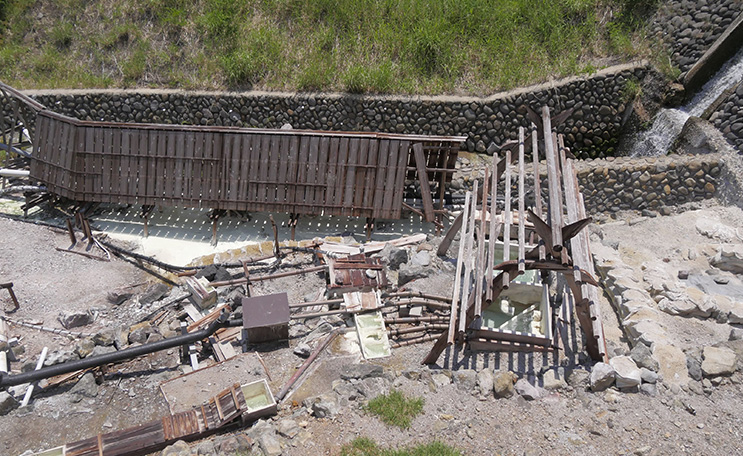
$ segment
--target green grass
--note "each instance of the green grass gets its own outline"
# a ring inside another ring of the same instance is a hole
[[[458,456],[462,454],[461,452],[440,442],[435,441],[431,443],[397,449],[383,449],[379,447],[377,443],[368,438],[360,437],[345,445],[341,449],[340,456]]]
[[[409,398],[396,389],[387,394],[378,396],[367,403],[366,410],[370,413],[376,415],[386,424],[399,427],[403,429],[409,428],[413,419],[422,412],[424,401],[422,398]]]
[[[607,65],[651,56],[653,47],[643,37],[644,25],[657,0],[497,0],[249,0],[90,0],[0,0],[0,59],[5,63],[0,74],[5,82],[24,88],[49,87],[135,86],[178,87],[197,89],[335,90],[359,93],[436,94],[485,94],[563,76],[590,72]]]

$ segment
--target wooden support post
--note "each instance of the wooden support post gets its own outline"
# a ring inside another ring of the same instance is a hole
[[[248,297],[252,297],[253,295],[252,288],[252,284],[250,280],[250,273],[247,266],[249,264],[245,261],[242,262],[242,263],[246,281],[245,285],[246,287],[246,296]]]
[[[525,200],[525,168],[524,157],[525,153],[524,140],[524,128],[520,126],[519,131],[518,184],[518,191],[519,193],[518,206],[518,275],[525,274]]]
[[[300,214],[291,214],[290,216],[290,220],[291,236],[291,240],[293,241],[295,240],[295,236],[296,228]]]
[[[482,296],[483,290],[483,285],[485,261],[486,218],[489,183],[489,170],[486,166],[484,174],[483,193],[480,215],[480,221],[478,235],[478,246],[477,265],[475,271],[475,290],[476,296]],[[482,299],[476,299],[474,304],[475,306],[474,315],[477,320],[481,315]]]
[[[532,136],[531,134],[533,161],[534,189],[535,200],[534,205],[534,214],[541,220],[543,220],[542,215],[541,179],[539,172],[539,161],[538,138],[536,125],[532,122],[531,126]],[[546,257],[545,246],[544,240],[540,238],[538,245],[538,253],[540,261],[544,261]]]
[[[77,242],[76,236],[74,232],[74,230],[71,219],[67,218],[66,220],[66,224],[71,243],[70,247],[74,246]]]
[[[278,229],[274,219],[272,215],[269,215],[274,235],[274,255],[278,261],[279,258],[280,260],[280,247],[278,235]]]
[[[493,159],[493,168],[491,188],[490,208],[489,229],[486,282],[486,303],[489,305],[492,301],[492,290],[493,268],[495,260],[495,245],[497,241],[497,223],[496,219],[497,207],[497,186],[499,178],[497,171],[498,155],[494,152]]]
[[[218,243],[218,217],[214,217],[212,220],[212,236],[210,244],[211,245],[215,247]]]
[[[478,189],[478,181],[475,180],[473,186],[473,196],[471,200],[471,205],[468,224],[468,234],[466,240],[465,251],[463,261],[466,261],[463,281],[462,298],[462,305],[459,310],[459,316],[458,333],[460,337],[464,334],[467,324],[466,316],[468,308],[464,303],[469,303],[472,267],[473,260],[472,255],[477,203]]]
[[[456,327],[456,321],[458,313],[458,308],[461,291],[461,281],[462,267],[464,259],[464,252],[467,224],[460,221],[461,232],[460,236],[459,247],[455,272],[455,279],[452,298],[450,316],[449,329],[448,336],[447,344],[453,344]],[[465,202],[462,214],[460,216],[459,220],[469,220],[470,201],[472,197],[471,192],[467,192],[465,196]],[[453,231],[451,227],[450,233]]]
[[[371,235],[373,231],[375,223],[375,219],[373,218],[368,218],[367,217],[365,226],[366,234],[366,238],[367,242],[371,240]]]
[[[143,235],[146,239],[149,235],[149,229],[148,225],[149,217],[156,206],[153,205],[142,205],[140,216],[143,220]]]
[[[435,218],[433,203],[428,175],[426,167],[425,155],[423,151],[423,147],[421,143],[415,143],[413,147],[414,156],[416,164],[417,173],[420,184],[421,196],[423,202],[425,218],[426,222],[433,222]]]
[[[559,165],[556,159],[555,145],[552,133],[549,109],[546,105],[542,107],[543,131],[548,172],[549,201],[550,215],[550,224],[552,236],[552,250],[554,254],[558,254],[562,248],[562,201],[561,188],[559,176]]]
[[[504,218],[503,223],[503,261],[510,261],[510,240],[512,216],[511,203],[511,153],[510,149],[506,151],[505,186],[505,206],[503,214]],[[510,275],[508,272],[504,272],[502,276],[503,283],[502,288],[507,289],[510,283]]]
[[[10,283],[6,283],[0,284],[0,289],[7,289],[14,306],[13,312],[14,312],[19,309],[20,305],[18,300],[13,290],[13,282],[8,282]]]
[[[464,211],[455,218],[441,242],[437,250],[437,256],[445,256],[457,232],[459,232],[462,226],[462,223]],[[465,201],[465,207],[469,206]]]

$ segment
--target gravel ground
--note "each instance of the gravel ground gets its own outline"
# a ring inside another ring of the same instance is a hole
[[[364,412],[356,401],[343,408],[332,418],[314,419],[298,402],[286,401],[273,423],[294,416],[310,438],[285,440],[284,455],[337,454],[341,445],[358,436],[370,437],[384,446],[399,446],[439,439],[472,455],[515,454],[740,454],[743,449],[741,434],[743,376],[740,372],[721,378],[707,396],[669,389],[660,382],[656,396],[610,390],[598,393],[587,392],[585,383],[577,382],[533,402],[517,395],[507,400],[481,396],[457,383],[434,386],[431,381],[410,379],[400,373],[417,369],[432,343],[393,349],[393,356],[375,363],[383,366],[392,387],[425,399],[424,411],[407,430],[392,429]],[[29,449],[38,450],[136,424],[169,413],[158,385],[183,373],[175,349],[116,365],[101,375],[96,395],[73,403],[70,383],[35,394],[32,408],[17,409],[0,418],[0,454],[17,455]],[[14,281],[22,308],[11,317],[43,320],[46,325],[60,327],[56,319],[61,307],[83,310],[98,307],[101,317],[84,331],[94,332],[107,325],[136,323],[135,310],[125,304],[115,309],[106,300],[107,291],[130,287],[139,294],[147,287],[148,277],[128,263],[117,260],[105,263],[55,251],[55,246],[66,246],[66,235],[45,228],[0,218],[0,278]],[[743,220],[737,208],[709,207],[700,212],[603,226],[605,238],[617,239],[639,259],[662,259],[698,245],[699,240],[687,232],[693,217],[719,216],[736,223]],[[430,373],[489,368],[508,369],[527,377],[536,375],[543,366],[559,365],[580,369],[590,368],[582,354],[568,346],[559,356],[535,354],[473,354],[454,348],[447,349]],[[358,358],[335,345],[322,356],[305,383],[303,397],[331,390],[333,379],[339,378],[338,365]],[[275,391],[303,360],[292,353],[299,338],[261,351]],[[261,293],[287,291],[292,302],[318,292],[325,279],[313,276],[260,283],[255,291]],[[21,337],[28,359],[34,359],[43,345],[54,349],[74,345],[69,339],[13,326],[12,334]],[[444,295],[451,285],[450,267],[442,266],[439,274],[411,283],[409,288]],[[628,348],[610,303],[602,302],[606,335],[616,349]],[[695,319],[676,319],[672,332],[697,334]],[[309,321],[304,331],[313,329],[317,322]],[[251,430],[233,431],[239,435]]]

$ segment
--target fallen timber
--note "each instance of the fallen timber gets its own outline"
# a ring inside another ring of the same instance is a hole
[[[541,334],[503,330],[485,327],[481,315],[508,290],[514,280],[531,270],[544,274],[557,273],[563,276],[574,299],[576,313],[582,329],[587,352],[595,360],[606,361],[606,349],[598,303],[598,292],[585,227],[592,221],[586,214],[575,171],[562,136],[552,132],[552,120],[560,121],[561,115],[550,118],[549,108],[544,106],[540,117],[532,111],[529,116],[532,120],[531,133],[527,136],[523,127],[519,129],[518,141],[504,147],[505,156],[499,160],[494,156],[492,169],[486,169],[485,176],[492,172],[490,216],[485,218],[484,212],[488,210],[488,184],[484,186],[480,214],[477,210],[477,189],[466,193],[464,210],[446,233],[438,251],[441,256],[446,253],[456,234],[460,231],[459,252],[448,327],[439,337],[423,363],[434,364],[447,345],[468,343],[471,349],[497,350],[534,350],[557,349],[553,332],[552,312],[547,308],[542,308]],[[517,213],[518,217],[516,259],[511,258],[511,167],[516,162],[517,172]],[[525,202],[525,153],[529,147],[533,154],[534,199],[533,207],[527,209]],[[539,169],[540,138],[547,167],[547,219],[544,218]],[[500,220],[494,202],[498,182],[505,173],[505,209]],[[533,231],[529,237],[538,244],[526,252],[526,218],[531,223]],[[503,260],[495,259],[494,246],[502,232]],[[471,279],[468,252],[476,252],[477,265]],[[543,296],[548,292],[547,284],[542,284]],[[465,262],[464,278],[459,277]],[[476,239],[477,249],[473,251],[472,244]],[[517,147],[516,155],[510,150]],[[493,278],[494,270],[500,273]],[[547,306],[543,297],[542,306]]]

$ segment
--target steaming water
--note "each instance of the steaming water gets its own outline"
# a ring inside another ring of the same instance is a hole
[[[718,71],[714,77],[707,82],[696,96],[688,104],[676,109],[663,109],[659,111],[654,120],[651,128],[638,134],[634,139],[630,148],[629,156],[650,156],[665,155],[672,144],[679,134],[688,118],[692,116],[700,116],[727,88],[743,79],[743,47]]]

